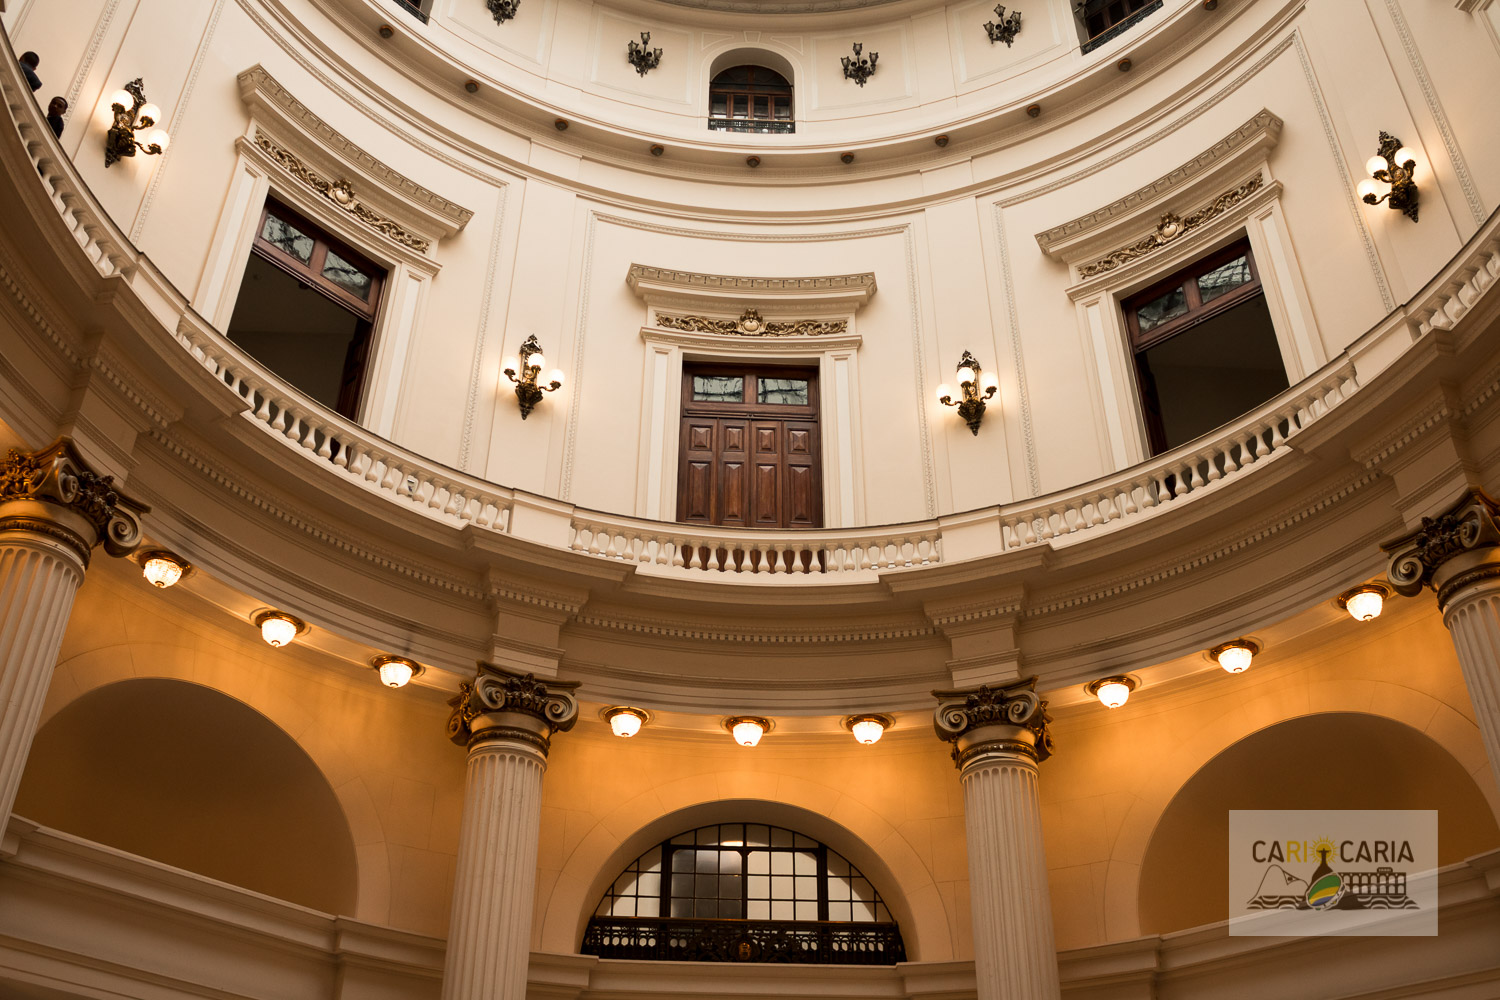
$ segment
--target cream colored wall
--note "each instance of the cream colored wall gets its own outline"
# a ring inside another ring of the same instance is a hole
[[[1127,194],[1201,153],[1264,107],[1287,122],[1270,161],[1321,344],[1331,358],[1422,285],[1500,199],[1500,150],[1481,95],[1500,87],[1500,56],[1483,21],[1440,4],[1223,2],[1212,18],[1184,0],[1169,4],[1094,59],[1079,56],[1064,0],[1030,8],[1015,48],[987,44],[981,3],[921,12],[915,4],[777,20],[666,7],[645,12],[558,1],[526,3],[517,19],[497,29],[480,4],[440,2],[428,29],[390,12],[398,37],[383,44],[369,28],[385,10],[362,0],[223,0],[186,6],[161,0],[107,0],[62,8],[33,1],[13,4],[3,17],[17,47],[41,51],[46,90],[75,97],[64,147],[119,222],[182,290],[197,288],[224,208],[238,137],[248,125],[233,77],[258,62],[316,115],[400,173],[475,213],[464,229],[431,251],[441,268],[421,309],[399,395],[395,440],[506,484],[614,512],[637,513],[644,305],[622,283],[630,262],[734,274],[800,276],[874,270],[880,291],[860,316],[859,429],[866,523],[915,519],[1067,487],[1113,467],[1096,361],[1065,291],[1067,269],[1039,253],[1032,235]],[[680,123],[696,113],[715,53],[762,44],[796,66],[804,130],[795,137],[726,137]],[[106,170],[99,155],[108,93],[137,74],[169,119],[175,142],[164,158],[139,156]],[[1421,153],[1422,222],[1355,204],[1351,190],[1381,128],[1393,131]],[[1001,377],[1001,392],[978,439],[931,397],[966,348]],[[570,381],[522,424],[498,363],[532,332]],[[856,33],[882,56],[877,77],[863,90],[841,80],[836,53]],[[611,54],[638,25],[667,50],[661,69],[641,78]],[[1036,96],[1046,108],[1038,120],[992,115]],[[919,132],[957,127],[956,144],[939,152]],[[581,121],[564,134],[547,126],[555,113]],[[768,156],[760,172],[740,165],[751,148]],[[1138,67],[1120,75],[1111,60],[1130,50]],[[680,131],[660,160],[644,147]],[[456,85],[467,73],[485,82],[473,97]],[[855,149],[855,165],[838,166],[834,151]]]

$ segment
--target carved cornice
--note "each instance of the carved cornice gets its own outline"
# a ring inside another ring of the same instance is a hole
[[[35,454],[12,449],[0,465],[0,530],[23,530],[43,533],[70,544],[86,567],[93,547],[102,543],[110,556],[123,557],[134,551],[142,541],[141,517],[149,508],[115,491],[112,476],[100,476],[88,467],[71,439],[65,437]],[[57,517],[62,510],[74,516]]]
[[[1191,188],[1212,181],[1214,176],[1234,169],[1244,158],[1275,145],[1283,127],[1283,120],[1264,108],[1211,147],[1150,183],[1107,205],[1035,236],[1040,249],[1049,256],[1071,260],[1085,255],[1087,246],[1097,238],[1106,238],[1109,231],[1130,223],[1157,204],[1180,195],[1191,196]],[[1080,248],[1076,254],[1068,253],[1072,248]]]
[[[712,288],[743,292],[764,292],[842,290],[875,290],[875,275],[871,272],[856,274],[814,277],[754,277],[704,274],[632,264],[629,270],[627,280],[633,289],[641,281],[650,281],[690,288]]]
[[[1233,207],[1261,188],[1264,182],[1262,176],[1258,174],[1242,184],[1222,193],[1209,203],[1183,218],[1171,212],[1164,213],[1153,230],[1146,235],[1091,262],[1079,265],[1078,276],[1085,279],[1115,270],[1122,265],[1150,254],[1172,243]]]
[[[748,337],[823,336],[842,334],[848,330],[848,320],[834,320],[824,321],[813,319],[789,321],[764,321],[758,310],[752,307],[745,310],[738,319],[718,319],[696,315],[676,316],[657,313],[656,324],[664,329]]]
[[[737,310],[756,307],[756,303],[777,302],[785,309],[796,308],[816,312],[820,308],[851,313],[870,298],[876,290],[876,279],[872,272],[842,275],[798,277],[763,277],[707,274],[632,264],[626,275],[626,283],[635,293],[651,302],[703,307],[717,312],[729,303]]]
[[[1480,489],[1470,489],[1454,507],[1434,518],[1423,517],[1420,529],[1408,536],[1381,546],[1389,556],[1387,578],[1398,593],[1413,597],[1430,584],[1436,590],[1439,606],[1444,608],[1455,593],[1469,583],[1500,574],[1500,569],[1489,559],[1500,546],[1500,504]]]
[[[934,715],[934,726],[939,738],[952,743],[955,763],[961,769],[980,756],[994,752],[1011,755],[1019,754],[1040,762],[1050,756],[1053,748],[1048,724],[1051,720],[1046,711],[1046,703],[1035,692],[1035,677],[997,690],[985,684],[976,689],[933,691],[939,703]]]
[[[458,694],[448,703],[453,709],[448,722],[448,737],[458,745],[471,747],[480,743],[503,739],[518,739],[535,747],[545,756],[553,734],[571,729],[577,720],[579,708],[573,692],[580,682],[540,681],[531,674],[519,674],[480,660],[475,681],[463,683]]]

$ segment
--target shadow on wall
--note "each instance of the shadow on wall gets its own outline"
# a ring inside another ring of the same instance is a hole
[[[311,758],[287,733],[247,705],[211,689],[177,680],[141,679],[113,683],[89,692],[59,711],[36,735],[14,811],[45,826],[257,892],[333,914],[353,914],[356,897],[356,859],[352,836],[335,793]]]
[[[1439,811],[1439,863],[1447,866],[1500,845],[1500,829],[1481,790],[1456,759],[1429,737],[1401,723],[1381,717],[1351,713],[1328,713],[1289,720],[1256,732],[1219,753],[1186,782],[1163,812],[1147,848],[1141,868],[1139,911],[1142,932],[1155,935],[1228,920],[1228,811],[1234,809],[1434,809]]]

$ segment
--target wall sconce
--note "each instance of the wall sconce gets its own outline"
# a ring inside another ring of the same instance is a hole
[[[630,63],[637,71],[640,76],[644,76],[647,72],[659,66],[663,52],[662,48],[648,49],[651,36],[649,32],[641,32],[641,42],[629,41],[627,48],[627,58]]]
[[[377,672],[383,685],[394,689],[404,687],[413,677],[422,674],[424,667],[409,658],[388,654],[381,654],[372,658],[370,664]]]
[[[306,632],[310,626],[300,620],[283,612],[267,609],[253,615],[252,621],[260,630],[263,639],[272,646],[278,648],[288,645],[298,636]]]
[[[541,351],[539,343],[533,333],[521,345],[519,361],[514,355],[504,359],[504,373],[516,385],[515,392],[519,402],[521,415],[524,420],[543,397],[543,393],[557,390],[563,385],[564,373],[559,369],[552,369],[548,375],[548,382],[544,385],[538,385],[538,377],[545,364],[545,358]]]
[[[601,715],[609,724],[614,735],[618,737],[629,738],[637,735],[645,724],[650,721],[651,714],[645,710],[626,706],[613,706],[602,710]]]
[[[997,376],[984,374],[977,360],[966,349],[956,369],[963,399],[954,403],[952,387],[945,383],[936,388],[938,401],[943,405],[956,406],[973,434],[977,435],[986,407],[986,400],[992,397],[998,389]]]
[[[1007,46],[1011,46],[1021,27],[1021,13],[1017,10],[1006,16],[1004,4],[998,4],[994,10],[998,22],[987,22],[984,27],[992,44],[998,41],[1004,41]]]
[[[144,99],[142,78],[137,78],[112,95],[113,126],[107,132],[105,146],[105,163],[107,168],[123,157],[135,155],[137,149],[151,155],[159,155],[165,152],[170,142],[170,137],[166,130],[157,126],[162,114],[159,107]],[[134,137],[139,129],[146,129],[144,144]]]
[[[143,553],[138,557],[145,579],[156,588],[163,589],[170,588],[194,570],[191,564],[172,553],[164,550],[154,550]]]
[[[873,51],[867,59],[862,54],[862,43],[856,42],[853,45],[853,57],[847,56],[842,57],[843,74],[846,79],[853,79],[859,87],[863,87],[870,77],[874,75],[878,58],[878,52]]]
[[[1262,650],[1261,645],[1253,640],[1243,638],[1230,641],[1215,647],[1209,651],[1209,656],[1230,674],[1238,674],[1249,668],[1254,656]]]
[[[516,16],[520,5],[520,0],[486,0],[486,6],[497,24],[502,24]]]
[[[1106,708],[1113,709],[1123,706],[1134,689],[1139,686],[1139,682],[1135,677],[1128,675],[1116,675],[1095,680],[1085,685],[1085,692],[1096,697]]]
[[[1389,208],[1401,211],[1414,221],[1418,221],[1419,190],[1413,179],[1416,165],[1416,152],[1404,146],[1398,138],[1381,131],[1379,151],[1365,164],[1370,177],[1360,181],[1357,190],[1363,201],[1372,206],[1388,200]]]
[[[891,727],[895,721],[891,716],[883,714],[864,714],[846,717],[841,724],[849,730],[860,744],[871,745],[879,741],[885,730]]]
[[[737,743],[742,746],[751,747],[756,746],[764,734],[770,731],[772,727],[771,721],[761,717],[736,716],[725,719],[723,723],[725,729],[730,732]]]
[[[1356,621],[1371,621],[1382,613],[1384,602],[1393,592],[1384,585],[1377,583],[1367,583],[1341,594],[1336,600],[1337,605],[1348,612]]]

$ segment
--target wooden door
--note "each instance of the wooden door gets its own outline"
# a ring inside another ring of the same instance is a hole
[[[678,521],[733,527],[783,528],[814,528],[822,526],[822,498],[816,369],[719,365],[685,365],[682,397],[681,450],[678,485]]]

